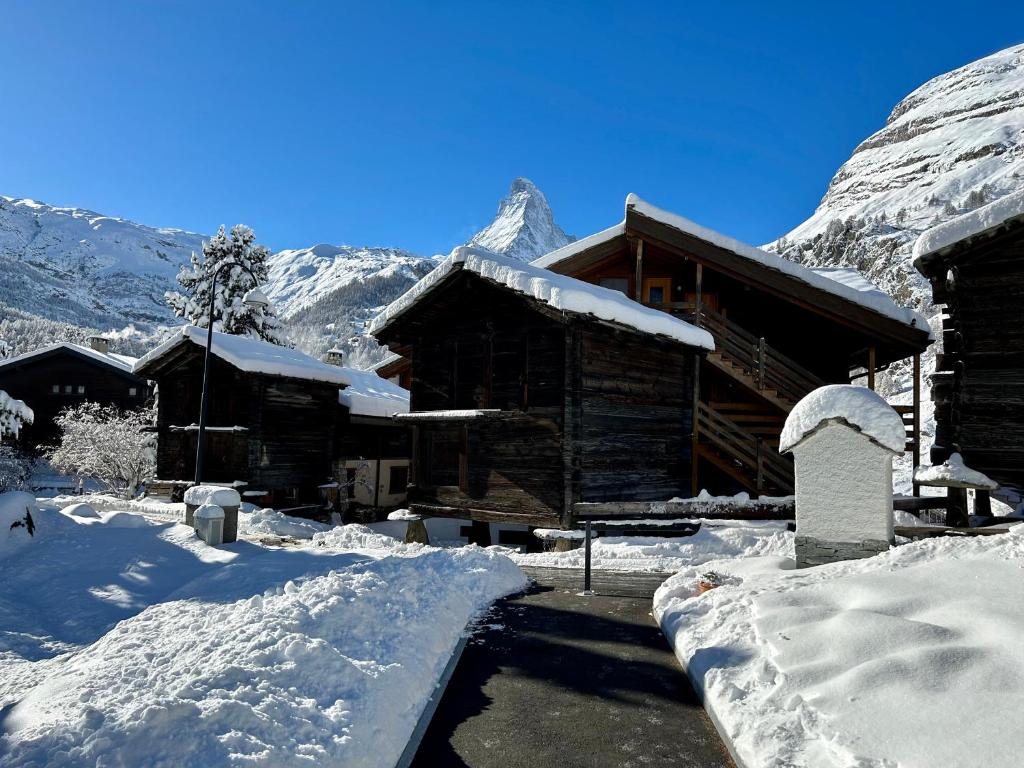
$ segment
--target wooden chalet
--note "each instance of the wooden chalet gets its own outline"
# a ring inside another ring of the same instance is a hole
[[[23,426],[17,442],[27,450],[34,452],[56,443],[60,436],[55,419],[62,410],[88,401],[116,407],[123,410],[142,408],[149,402],[152,392],[149,382],[131,371],[136,359],[109,352],[107,340],[97,336],[89,339],[86,345],[64,342],[51,345],[8,359],[0,360],[0,389],[17,399],[23,400],[34,412],[34,423]]]
[[[876,373],[897,361],[912,357],[915,388],[914,404],[896,407],[904,416],[908,430],[908,448],[918,465],[920,408],[917,395],[920,372],[919,354],[931,343],[927,320],[910,310],[903,309],[852,269],[810,269],[707,229],[629,195],[623,223],[537,259],[533,265],[619,291],[641,304],[672,314],[712,333],[716,350],[701,358],[693,374],[692,401],[697,417],[690,437],[693,455],[691,487],[723,494],[743,490],[753,493],[790,494],[794,488],[791,459],[778,453],[778,439],[787,414],[805,394],[826,383],[847,383],[861,376],[873,390]]]
[[[935,465],[947,460],[951,453],[959,452],[967,466],[984,473],[1002,486],[998,495],[1016,503],[1024,494],[1024,190],[1001,199],[925,232],[915,245],[915,266],[931,283],[934,304],[943,306],[943,351],[936,356],[936,371],[931,380],[937,431],[930,461]]]
[[[693,420],[692,378],[697,359],[712,347],[711,336],[687,323],[640,306],[620,295],[503,257],[463,247],[386,310],[370,328],[378,340],[411,359],[411,410],[395,419],[412,427],[412,453],[409,503],[414,511],[428,515],[553,527],[571,525],[573,504],[582,501],[644,501],[690,495],[690,437]]]
[[[281,507],[312,505],[320,500],[320,487],[337,479],[336,471],[347,456],[383,456],[381,429],[393,437],[398,432],[389,416],[403,408],[398,388],[367,372],[361,375],[381,384],[375,388],[350,386],[360,372],[323,362],[297,351],[254,339],[214,332],[209,382],[210,399],[204,482],[241,486],[253,501]],[[134,371],[156,381],[158,418],[157,483],[187,484],[194,476],[207,330],[189,326],[139,360]],[[395,405],[376,405],[378,399],[395,401]]]

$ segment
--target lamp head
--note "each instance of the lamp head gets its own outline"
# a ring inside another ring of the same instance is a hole
[[[270,306],[270,301],[262,290],[257,287],[246,292],[243,297],[243,303],[247,306],[254,308],[261,308],[265,309]]]

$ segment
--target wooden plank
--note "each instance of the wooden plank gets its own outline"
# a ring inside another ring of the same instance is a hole
[[[662,502],[605,502],[597,503],[583,502],[574,504],[573,510],[576,520],[633,519],[656,519],[689,518],[754,520],[790,520],[795,518],[795,501],[791,496],[780,500],[764,501],[754,500],[740,504],[730,501],[707,501],[696,499]]]

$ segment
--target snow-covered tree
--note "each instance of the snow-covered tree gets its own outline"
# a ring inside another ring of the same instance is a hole
[[[168,292],[165,297],[177,316],[185,318],[193,325],[207,327],[212,288],[216,274],[216,295],[214,299],[214,329],[232,334],[254,336],[276,344],[291,346],[272,307],[253,307],[245,304],[243,298],[247,292],[255,287],[253,277],[261,284],[268,276],[267,260],[270,254],[266,247],[255,242],[255,234],[249,227],[239,224],[232,228],[228,237],[222,225],[214,237],[204,243],[202,257],[192,254],[191,268],[183,267],[177,279],[186,293]]]
[[[24,401],[13,398],[6,392],[0,389],[0,443],[7,436],[17,437],[23,424],[32,424],[34,417],[33,411],[26,405]]]
[[[145,478],[155,472],[155,441],[153,433],[143,430],[152,424],[152,412],[144,409],[123,411],[91,401],[63,410],[56,420],[61,433],[60,443],[48,451],[48,458],[58,470],[97,480],[113,492],[125,498],[130,498]]]

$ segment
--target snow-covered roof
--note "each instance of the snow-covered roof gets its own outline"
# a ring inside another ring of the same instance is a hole
[[[1024,221],[1024,189],[1003,197],[979,208],[931,228],[920,235],[914,245],[913,256],[916,260],[951,247],[961,242],[984,234],[1019,219]]]
[[[0,368],[21,363],[36,357],[62,349],[67,349],[127,373],[131,372],[136,361],[136,358],[114,353],[106,353],[100,352],[90,347],[70,342],[60,342],[35,349],[12,358],[0,360]]]
[[[792,450],[823,423],[833,419],[842,420],[881,446],[899,454],[904,453],[906,441],[905,425],[901,417],[880,395],[865,387],[837,384],[820,387],[803,398],[788,415],[780,439],[779,452],[786,452]]]
[[[397,353],[390,353],[380,361],[371,367],[371,371],[378,371],[398,361],[403,359],[403,356]]]
[[[592,316],[646,333],[665,336],[689,345],[714,350],[714,341],[709,333],[662,311],[645,307],[617,291],[600,287],[529,264],[479,249],[464,246],[456,248],[441,264],[385,309],[370,325],[369,333],[377,334],[417,302],[457,269],[466,269],[487,280],[538,300],[560,311]]]
[[[632,212],[674,228],[686,234],[772,269],[894,320],[930,333],[927,320],[914,310],[898,306],[889,296],[863,278],[854,281],[850,270],[814,270],[775,254],[744,243],[703,226],[683,217],[659,208],[630,193],[625,200],[626,217]],[[624,234],[626,223],[626,219],[622,223],[543,256],[533,262],[534,266],[548,268],[590,248]]]
[[[348,369],[322,362],[298,350],[280,346],[248,336],[233,335],[215,331],[213,335],[212,353],[242,371],[325,382],[341,386],[348,384]],[[207,339],[207,329],[188,325],[138,360],[133,369],[137,373],[182,343],[189,342],[205,349]]]
[[[366,371],[348,368],[341,368],[346,377],[346,387],[339,391],[339,402],[347,407],[352,415],[388,417],[409,411],[409,391],[379,376],[372,371]]]

